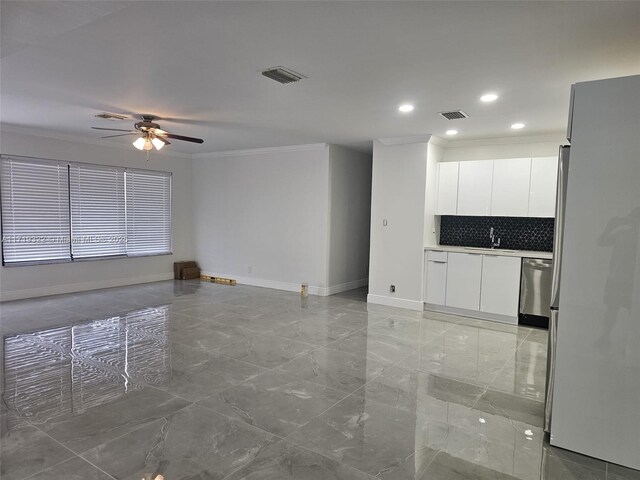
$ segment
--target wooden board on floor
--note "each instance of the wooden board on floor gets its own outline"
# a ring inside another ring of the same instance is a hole
[[[235,279],[231,279],[222,277],[216,277],[205,275],[201,275],[200,278],[201,280],[225,285],[235,286],[237,283]]]

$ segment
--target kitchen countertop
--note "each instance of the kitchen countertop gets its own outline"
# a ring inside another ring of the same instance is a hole
[[[470,247],[453,246],[441,245],[436,245],[432,246],[425,246],[424,250],[434,250],[451,252],[477,254],[488,255],[505,256],[527,258],[552,259],[553,255],[552,252],[546,252],[522,250],[510,250],[495,248],[497,249]]]

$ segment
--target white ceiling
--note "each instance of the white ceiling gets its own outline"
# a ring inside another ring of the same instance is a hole
[[[156,1],[114,2],[5,1],[1,1],[1,123],[65,134],[100,137],[90,126],[129,128],[133,122],[113,122],[92,118],[101,111],[154,114],[183,121],[159,122],[174,133],[205,138],[204,146],[173,142],[173,150],[190,153],[322,142],[362,145],[375,138],[435,133],[442,136],[447,128],[458,128],[460,139],[512,135],[509,125],[520,120],[528,126],[517,134],[541,134],[565,128],[570,84],[579,81],[640,73],[640,2],[481,2],[226,2]],[[310,77],[294,85],[281,85],[259,75],[261,69],[281,64]],[[438,111],[461,108],[471,117],[460,121],[446,121],[437,115]],[[480,104],[478,97],[489,90],[501,94],[494,104]],[[404,116],[396,111],[401,102],[415,103],[415,112]],[[110,140],[124,143],[132,140],[127,137]]]

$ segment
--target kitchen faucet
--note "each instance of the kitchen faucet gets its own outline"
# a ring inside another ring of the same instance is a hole
[[[491,227],[489,236],[491,243],[491,249],[493,249],[500,246],[500,239],[498,236],[496,242],[496,235],[493,227]]]

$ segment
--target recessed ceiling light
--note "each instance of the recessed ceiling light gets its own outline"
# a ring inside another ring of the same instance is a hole
[[[511,129],[512,129],[516,130],[521,129],[525,127],[525,124],[523,123],[515,123],[511,125]]]
[[[414,110],[414,106],[411,104],[403,104],[398,107],[398,110],[403,113],[408,113]]]
[[[494,101],[498,99],[498,95],[494,93],[488,93],[481,96],[480,99],[482,102],[489,103]]]
[[[458,134],[458,131],[454,129],[451,129],[446,131],[446,135],[453,136]]]

